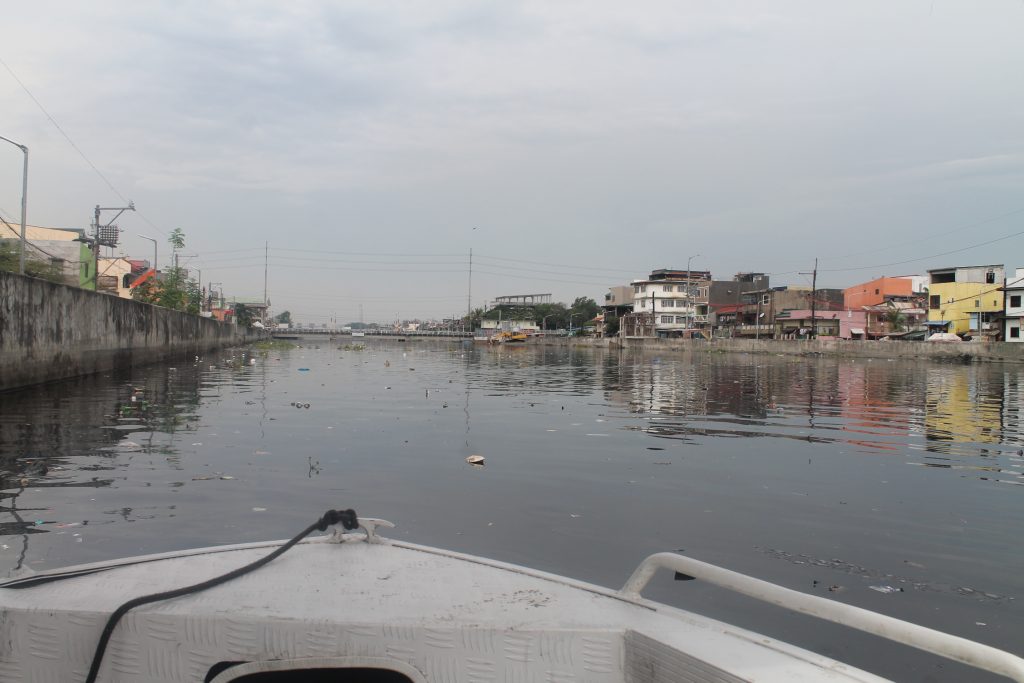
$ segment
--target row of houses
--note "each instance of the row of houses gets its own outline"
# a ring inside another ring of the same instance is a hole
[[[62,284],[131,299],[136,286],[150,277],[159,281],[162,275],[149,260],[115,256],[94,255],[91,240],[83,229],[53,228],[27,225],[26,230],[26,253],[28,258],[38,263],[49,264]],[[217,290],[207,287],[201,293],[201,315],[232,323],[241,307],[245,307],[251,319],[263,319],[267,306],[261,301],[238,302],[225,299],[223,288]],[[16,246],[20,238],[20,227],[0,221],[0,239]]]
[[[716,337],[783,339],[815,337],[848,339],[923,338],[939,331],[964,337],[1021,341],[1021,321],[1024,316],[1024,269],[1017,269],[1013,277],[1006,279],[1004,265],[973,265],[928,270],[926,275],[884,276],[843,289],[802,286],[771,286],[768,273],[739,273],[730,280],[715,280],[709,271],[662,269],[652,271],[648,277],[610,288],[604,299],[605,316],[615,315],[620,319],[619,334],[626,337]]]

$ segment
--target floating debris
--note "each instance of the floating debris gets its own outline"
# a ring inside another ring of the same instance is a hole
[[[311,369],[307,368],[298,368],[298,371],[301,372],[307,372]]]
[[[873,585],[868,588],[884,594],[890,594],[900,592],[904,592],[903,588],[894,587],[889,585]]]
[[[483,466],[485,462],[485,458],[480,455],[471,455],[466,458],[466,462],[471,465],[478,466]]]

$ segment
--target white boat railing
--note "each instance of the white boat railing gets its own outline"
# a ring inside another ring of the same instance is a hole
[[[646,558],[629,578],[620,592],[625,598],[638,599],[642,591],[659,568],[669,569],[741,594],[788,609],[853,628],[1022,682],[1024,682],[1024,659],[995,648],[857,607],[810,595],[687,557],[671,553],[657,553]]]

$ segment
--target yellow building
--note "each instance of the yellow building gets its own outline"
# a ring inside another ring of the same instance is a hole
[[[928,325],[931,331],[946,331],[960,335],[976,335],[998,329],[998,319],[1003,313],[1003,301],[1004,267],[1000,265],[980,265],[929,270]]]

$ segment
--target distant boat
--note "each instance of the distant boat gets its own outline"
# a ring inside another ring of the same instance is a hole
[[[361,331],[353,331],[351,334],[352,337],[365,337],[365,332]]]

